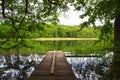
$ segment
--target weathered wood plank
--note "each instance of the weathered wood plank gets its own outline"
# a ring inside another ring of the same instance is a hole
[[[54,69],[55,65],[55,56],[56,54],[54,50],[54,53],[51,65],[51,72],[49,73],[54,74],[54,71],[55,67]]]
[[[31,75],[28,80],[76,80],[76,78],[72,70],[65,57],[65,56],[62,51],[48,51],[46,54],[46,55],[39,65],[37,65],[35,70]]]

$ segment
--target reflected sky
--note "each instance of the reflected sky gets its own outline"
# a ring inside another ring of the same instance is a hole
[[[109,68],[111,64],[112,60],[112,53],[111,52],[102,57],[68,57],[67,60],[71,66],[73,71],[75,75],[78,79],[79,80],[95,80],[102,79],[102,75],[103,77],[104,75]]]

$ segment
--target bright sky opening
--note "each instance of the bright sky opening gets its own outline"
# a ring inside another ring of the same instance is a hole
[[[59,18],[60,24],[65,25],[79,25],[83,20],[79,18],[79,15],[83,12],[78,11],[80,12],[76,11],[74,11],[73,8],[71,8],[66,12],[65,13],[65,14],[60,15]],[[84,21],[86,20],[88,19],[84,19]]]
[[[76,25],[80,25],[82,22],[87,21],[88,17],[83,18],[85,19],[80,19],[79,15],[80,17],[80,14],[84,14],[83,13],[82,11],[74,11],[74,9],[71,5],[70,8],[67,12],[64,13],[66,14],[61,14],[59,17],[60,24],[65,25],[72,25],[72,26]],[[99,26],[99,25],[103,25],[102,24],[101,22],[97,20],[95,23],[95,24]]]

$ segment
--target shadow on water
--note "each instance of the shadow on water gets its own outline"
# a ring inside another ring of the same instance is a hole
[[[77,80],[96,80],[100,79],[101,80],[104,75],[109,68],[111,64],[112,60],[112,54],[113,54],[111,51],[109,54],[108,52],[105,56],[101,57],[68,57],[67,60],[71,66],[74,73],[77,78]]]
[[[37,64],[42,60],[44,56],[40,56],[40,55],[35,54],[33,55],[26,56],[16,55],[4,56],[0,56],[0,80],[27,80],[27,79],[34,70],[35,65]]]

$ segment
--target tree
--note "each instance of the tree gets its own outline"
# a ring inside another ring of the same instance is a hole
[[[120,79],[120,71],[119,73],[120,69],[119,67],[120,65],[120,1],[118,0],[76,0],[73,5],[74,5],[76,11],[77,9],[78,11],[81,10],[84,12],[82,15],[80,15],[81,18],[88,17],[88,21],[84,22],[82,25],[86,26],[89,25],[93,24],[91,25],[96,26],[95,22],[97,21],[95,20],[98,20],[102,22],[103,24],[103,29],[102,29],[104,33],[103,35],[106,35],[112,32],[111,29],[114,25],[114,54],[112,64],[109,70],[106,74],[105,78],[103,79],[108,80],[116,80]],[[111,22],[114,21],[114,23]]]
[[[5,43],[9,41],[11,42],[11,41],[15,42],[19,42],[20,43],[13,46],[15,47],[23,43],[24,39],[29,36],[30,35],[28,35],[30,31],[33,31],[39,27],[41,26],[36,26],[37,23],[56,23],[58,22],[58,18],[57,18],[59,14],[58,15],[58,11],[63,11],[67,9],[67,4],[66,0],[54,0],[56,1],[52,0],[1,0],[0,3],[0,11],[1,15],[0,13],[1,20],[0,18],[1,23],[3,23],[7,25],[9,25],[10,29],[10,31],[11,33],[6,32],[9,34],[9,37],[4,39],[6,41],[2,42]]]

